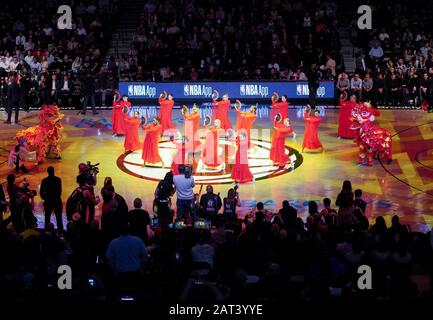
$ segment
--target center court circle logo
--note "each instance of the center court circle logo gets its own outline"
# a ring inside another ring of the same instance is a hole
[[[159,181],[163,179],[166,173],[170,171],[171,162],[176,152],[176,146],[170,141],[167,140],[159,142],[159,151],[164,163],[143,166],[143,161],[141,158],[141,150],[135,152],[127,155],[120,155],[117,160],[117,164],[120,169],[126,173],[139,178],[154,181]],[[250,170],[253,175],[255,180],[267,179],[289,173],[299,167],[303,161],[303,157],[296,149],[286,146],[286,153],[297,160],[294,161],[294,168],[274,166],[269,157],[271,145],[270,141],[264,141],[256,139],[250,139],[254,146],[248,154],[248,162]],[[193,167],[194,177],[196,184],[230,184],[235,182],[231,178],[231,169],[236,147],[233,143],[226,140],[220,140],[219,143],[221,153],[226,148],[226,163],[225,168],[210,169],[205,167],[202,162],[200,154],[195,155]]]

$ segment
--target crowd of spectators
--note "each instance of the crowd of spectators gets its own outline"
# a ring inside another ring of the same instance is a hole
[[[433,26],[431,18],[433,11],[433,1],[409,1],[405,0],[397,2],[389,1],[370,1],[373,11],[373,30],[360,30],[356,24],[356,20],[352,21],[351,30],[352,43],[357,48],[354,52],[356,58],[356,74],[352,78],[359,77],[363,82],[355,82],[353,87],[349,83],[349,89],[363,96],[379,105],[421,105],[425,103],[433,106],[433,67],[432,34]],[[342,75],[338,77],[347,89],[346,77]],[[342,89],[337,86],[337,92]]]
[[[120,76],[122,80],[250,80],[304,80],[306,70],[313,62],[323,67],[323,78],[334,79],[340,59],[339,51],[340,46],[336,15],[336,2],[331,0],[325,1],[238,1],[234,7],[231,1],[161,1],[149,0],[145,2],[144,11],[139,20],[135,37],[128,54],[122,55],[117,61]]]
[[[99,97],[98,104],[103,105],[108,101],[107,96],[116,88],[117,70],[114,62],[106,64],[103,55],[106,49],[121,8],[121,0],[102,0],[64,1],[51,0],[47,1],[35,0],[29,1],[20,1],[19,7],[12,1],[4,1],[0,15],[0,99],[2,107],[8,107],[11,98],[7,88],[12,84],[18,84],[20,93],[18,104],[25,110],[47,103],[59,103],[63,106],[81,107],[83,97],[87,95],[94,105],[95,95]],[[72,29],[59,29],[57,25],[60,14],[56,12],[60,5],[70,5],[72,10]]]
[[[2,300],[52,299],[70,301],[123,300],[153,301],[161,299],[165,301],[274,301],[280,299],[287,301],[343,301],[416,300],[427,301],[433,299],[433,288],[423,291],[432,267],[432,243],[428,234],[415,233],[399,222],[398,216],[393,216],[391,225],[387,227],[384,217],[378,216],[372,225],[365,215],[367,205],[360,189],[353,191],[350,181],[344,181],[341,192],[335,198],[335,208],[330,198],[323,199],[323,205],[311,200],[308,204],[308,217],[304,220],[299,217],[297,210],[286,200],[278,211],[267,210],[260,201],[252,211],[242,216],[235,213],[240,203],[239,190],[231,189],[223,200],[209,185],[204,194],[192,201],[186,196],[194,187],[194,181],[186,169],[174,177],[170,173],[156,186],[154,210],[157,218],[142,208],[142,201],[138,198],[134,199],[132,211],[123,197],[115,192],[114,181],[107,177],[101,190],[102,218],[82,217],[79,212],[72,214],[64,230],[60,226],[56,229],[47,218],[44,228],[37,228],[32,210],[34,194],[26,183],[18,185],[13,174],[9,176],[6,192],[0,192],[1,210],[5,210],[7,197],[12,217],[2,222],[0,230],[0,296]],[[58,189],[46,187],[62,184],[50,167],[41,194],[48,217],[55,208],[51,205],[59,200]],[[77,178],[81,192],[88,208],[98,203],[94,186],[96,181],[85,173],[81,173]],[[57,290],[57,267],[65,264],[73,268],[72,290]],[[374,275],[372,279],[373,290],[361,290],[358,286],[358,268],[361,264],[370,266]],[[173,213],[177,205],[184,206],[181,220],[173,223]],[[428,275],[419,288],[413,276],[420,273]],[[171,199],[175,193],[186,198],[172,206]],[[199,223],[210,219],[212,227],[205,223]],[[14,212],[24,212],[16,219]]]

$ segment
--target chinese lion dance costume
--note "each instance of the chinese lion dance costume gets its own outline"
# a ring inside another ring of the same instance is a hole
[[[359,148],[359,154],[358,163],[363,165],[372,166],[373,157],[376,155],[378,159],[381,158],[385,159],[389,164],[392,160],[392,137],[390,132],[385,129],[374,125],[375,118],[380,115],[380,111],[372,108],[372,106],[368,103],[362,103],[355,106],[352,111],[352,130],[357,130],[357,136],[354,138]]]
[[[60,121],[64,116],[56,105],[43,105],[38,116],[39,120],[39,124],[20,131],[17,133],[16,138],[18,142],[25,140],[28,151],[35,151],[37,162],[41,163],[49,156],[55,159],[60,159],[61,155],[61,147],[60,143],[63,127]]]

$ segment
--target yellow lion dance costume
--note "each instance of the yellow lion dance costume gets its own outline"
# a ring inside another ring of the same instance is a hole
[[[36,151],[36,155],[38,163],[42,163],[47,156],[56,159],[60,159],[61,155],[61,147],[60,143],[63,127],[60,121],[64,116],[56,105],[43,105],[38,116],[39,120],[39,124],[18,132],[16,136],[17,141],[19,142],[23,139],[25,139],[28,151]]]

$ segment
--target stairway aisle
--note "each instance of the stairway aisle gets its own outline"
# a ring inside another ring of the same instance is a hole
[[[106,61],[110,56],[114,56],[116,58],[124,54],[128,54],[130,45],[134,38],[138,25],[139,21],[139,17],[143,14],[144,10],[144,5],[147,0],[126,0],[124,7],[116,29],[113,33],[106,56]]]

